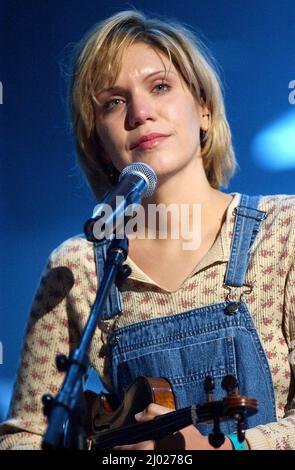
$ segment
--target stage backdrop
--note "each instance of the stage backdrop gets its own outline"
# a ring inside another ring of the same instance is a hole
[[[0,420],[5,416],[15,374],[25,325],[30,305],[43,268],[50,252],[65,239],[82,231],[84,222],[91,214],[95,202],[76,169],[74,149],[67,112],[65,67],[71,46],[96,22],[122,9],[133,7],[147,12],[169,16],[192,26],[212,51],[220,66],[221,77],[223,81],[228,118],[232,129],[234,145],[240,167],[227,190],[253,194],[294,193],[295,165],[295,80],[294,31],[295,5],[294,0],[218,0],[166,1],[144,0],[132,2],[79,0],[2,0],[0,16],[0,58],[1,190],[1,249],[0,402]]]

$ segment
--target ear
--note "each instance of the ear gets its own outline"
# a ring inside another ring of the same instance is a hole
[[[200,108],[200,125],[201,129],[205,131],[205,132],[208,131],[208,130],[210,126],[210,112],[207,106],[205,105]]]

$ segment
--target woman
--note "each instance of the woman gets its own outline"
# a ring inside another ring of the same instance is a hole
[[[258,398],[259,412],[248,420],[245,449],[295,449],[294,366],[291,353],[295,338],[294,286],[295,276],[293,251],[295,244],[295,198],[291,196],[248,197],[244,195],[223,193],[218,189],[227,183],[235,168],[235,161],[218,78],[203,49],[193,35],[181,26],[146,18],[142,13],[127,11],[115,15],[94,28],[81,43],[76,54],[70,95],[73,124],[80,163],[97,197],[115,184],[119,173],[127,164],[139,161],[147,164],[158,174],[157,192],[142,201],[146,214],[150,204],[177,205],[186,204],[191,229],[200,230],[200,243],[193,249],[184,249],[185,235],[173,239],[172,226],[168,219],[168,237],[162,240],[157,224],[151,237],[130,237],[128,264],[133,269],[130,277],[114,288],[117,296],[100,324],[90,350],[90,360],[108,386],[119,395],[139,375],[168,377],[173,387],[179,408],[204,401],[203,379],[209,374],[215,377],[215,399],[225,396],[220,383],[225,373],[237,376],[242,393]],[[79,235],[65,242],[51,254],[31,311],[18,377],[10,410],[10,419],[2,425],[2,448],[39,448],[46,425],[42,412],[41,396],[46,392],[57,393],[64,377],[55,370],[54,360],[57,353],[67,354],[77,342],[95,298],[100,263],[103,253],[99,245],[95,247]],[[202,425],[197,428],[190,426],[180,431],[185,449],[212,449],[207,437],[210,427]],[[227,435],[221,450],[238,449],[234,436],[234,423],[226,422],[222,429]],[[137,419],[142,422],[169,410],[152,404]],[[153,449],[156,443],[147,441],[122,448]],[[197,204],[201,211],[201,225],[195,226],[194,208]],[[166,439],[167,448],[177,448],[175,436]],[[147,217],[142,228],[146,234],[149,228]]]

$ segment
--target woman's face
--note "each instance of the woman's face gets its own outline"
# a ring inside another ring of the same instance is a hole
[[[197,103],[175,68],[164,55],[143,43],[136,43],[127,49],[122,62],[122,66],[116,82],[113,87],[103,89],[97,94],[96,117],[96,128],[99,140],[103,150],[105,160],[113,163],[120,172],[128,164],[134,162],[143,162],[151,166],[158,176],[167,176],[181,170],[185,166],[190,164],[198,157],[200,148],[200,127],[207,129],[208,125],[207,118],[202,116],[207,113]]]

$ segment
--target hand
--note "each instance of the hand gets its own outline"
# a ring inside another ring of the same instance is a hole
[[[219,449],[215,449],[209,444],[207,436],[203,436],[193,425],[190,425],[174,433],[174,434],[157,441],[145,441],[134,444],[114,447],[115,450],[233,450],[233,448],[230,440],[226,437],[223,445]],[[171,412],[171,409],[152,403],[143,411],[135,415],[135,419],[139,422],[143,423],[161,415]]]

